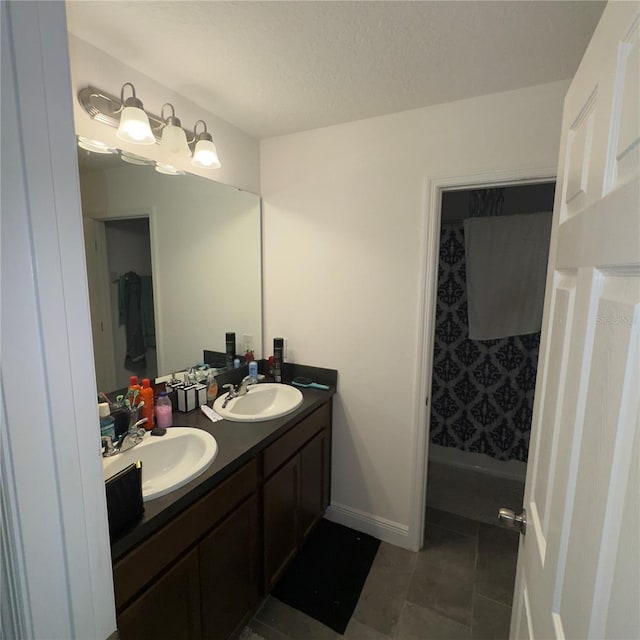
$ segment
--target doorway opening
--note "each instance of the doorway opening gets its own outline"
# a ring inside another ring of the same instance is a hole
[[[436,301],[434,313],[434,335],[430,398],[427,507],[456,514],[473,520],[494,524],[499,507],[520,508],[523,498],[540,339],[540,331],[504,335],[488,340],[470,339],[467,289],[468,285],[467,271],[469,263],[465,249],[465,219],[501,216],[546,215],[549,221],[553,206],[555,182],[443,191],[441,203],[439,259]],[[540,274],[540,285],[544,290],[544,274]]]
[[[137,216],[100,221],[85,219],[85,241],[92,239],[92,246],[87,248],[87,262],[96,372],[98,388],[109,391],[127,386],[131,375],[137,375],[139,379],[157,377],[156,335],[153,290],[153,275],[149,216]]]

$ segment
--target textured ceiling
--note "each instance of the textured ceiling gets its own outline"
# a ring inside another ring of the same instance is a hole
[[[524,0],[495,2],[415,1],[243,2],[202,1],[101,1],[67,0],[68,31],[177,92],[257,138],[262,138],[569,78],[573,76],[604,7],[605,2]]]

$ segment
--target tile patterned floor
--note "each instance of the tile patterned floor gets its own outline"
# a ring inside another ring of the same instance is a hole
[[[501,479],[471,470],[431,462],[429,468],[425,546],[420,552],[415,553],[385,543],[381,544],[346,632],[341,636],[315,620],[269,596],[248,626],[267,640],[333,640],[343,637],[348,640],[500,640],[508,638],[519,534],[496,525],[498,507],[505,506],[516,509],[522,505],[523,483]]]
[[[505,506],[518,511],[523,505],[524,482],[498,477],[472,469],[466,469],[430,460],[428,470],[428,486],[427,506],[464,516],[470,519],[495,525],[498,509]]]
[[[427,514],[428,524],[424,550],[415,553],[384,543],[380,546],[353,616],[343,637],[349,640],[432,640],[465,639],[476,640],[508,638],[518,539],[517,534],[499,527],[475,521],[453,514],[428,508]],[[342,637],[313,619],[270,596],[248,626],[268,640],[333,640]]]

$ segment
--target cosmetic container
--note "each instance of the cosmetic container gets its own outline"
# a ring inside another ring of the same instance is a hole
[[[227,369],[233,368],[236,349],[236,339],[235,332],[227,332],[225,342],[225,357]]]
[[[155,408],[156,422],[156,426],[166,428],[172,426],[172,403],[165,391],[159,393]]]
[[[154,424],[154,398],[153,389],[151,388],[149,379],[142,379],[142,386],[140,392],[140,396],[144,403],[141,412],[143,418],[147,418],[147,421],[144,425],[145,430],[152,431]]]
[[[283,361],[284,339],[280,337],[274,338],[273,345],[274,357],[273,374],[275,382],[282,382],[282,367]]]
[[[100,428],[101,436],[108,436],[115,440],[115,423],[114,419],[110,414],[110,407],[108,403],[104,402],[102,403],[98,403],[98,409],[100,421]]]
[[[218,392],[218,384],[215,375],[215,369],[211,369],[208,374],[207,385],[207,400],[211,401],[216,399]]]

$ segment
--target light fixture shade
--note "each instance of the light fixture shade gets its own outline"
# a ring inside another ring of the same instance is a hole
[[[83,149],[94,153],[103,154],[113,154],[118,153],[116,149],[108,147],[105,143],[95,140],[87,138],[82,136],[78,136],[78,146]]]
[[[137,144],[148,145],[155,144],[156,140],[152,132],[147,115],[142,109],[134,106],[125,106],[122,112],[118,129],[115,135],[121,140]]]
[[[158,162],[156,162],[155,166],[155,170],[160,173],[166,175],[184,175],[184,172],[169,164]]]
[[[186,135],[183,129],[179,126],[169,124],[164,126],[162,130],[161,147],[162,150],[170,155],[186,158],[191,156],[191,152],[188,146]]]
[[[124,161],[130,164],[139,165],[150,165],[154,162],[141,156],[128,152],[121,150],[120,153],[120,158]]]
[[[221,166],[215,145],[212,140],[208,140],[206,138],[197,140],[191,164],[197,167],[208,169],[213,168],[220,168]]]

